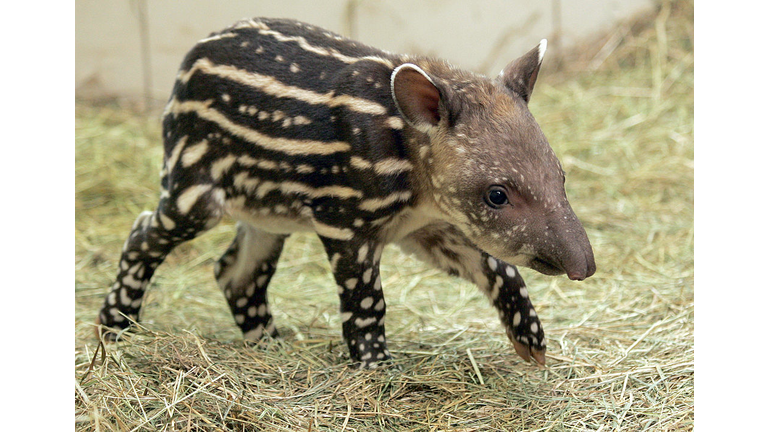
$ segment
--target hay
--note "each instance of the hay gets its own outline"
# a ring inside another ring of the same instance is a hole
[[[473,286],[430,269],[393,248],[385,250],[381,272],[388,302],[387,329],[395,365],[386,370],[358,371],[348,368],[348,355],[341,339],[335,290],[321,246],[311,235],[290,237],[269,292],[282,339],[246,347],[211,274],[213,264],[232,238],[231,222],[176,250],[158,271],[142,312],[142,324],[121,343],[103,346],[94,338],[92,323],[115,273],[120,247],[136,215],[156,203],[161,154],[158,116],[141,117],[116,105],[76,104],[76,233],[75,430],[314,430],[520,430],[543,431],[592,430],[689,430],[693,428],[693,2],[664,3],[656,13],[629,22],[563,59],[564,70],[541,77],[530,107],[565,166],[569,196],[593,243],[599,272],[582,284],[523,271],[550,341],[546,369],[522,362],[514,353],[489,303]]]

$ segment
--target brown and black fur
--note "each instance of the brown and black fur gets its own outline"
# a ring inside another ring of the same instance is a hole
[[[217,264],[216,277],[247,340],[277,335],[265,293],[287,236],[296,231],[316,231],[327,251],[340,296],[344,338],[353,361],[370,368],[390,358],[384,331],[385,303],[378,269],[384,245],[395,243],[441,269],[475,283],[489,297],[519,355],[543,362],[546,343],[543,330],[515,264],[528,266],[547,274],[566,274],[573,279],[584,279],[596,271],[588,238],[565,198],[563,170],[527,107],[543,54],[542,46],[514,61],[495,80],[457,69],[440,60],[386,53],[295,20],[253,19],[240,22],[199,42],[184,59],[163,118],[165,150],[161,196],[156,211],[140,214],[123,249],[118,277],[98,317],[101,326],[123,329],[138,317],[142,296],[155,269],[175,246],[211,228],[226,214],[239,220],[236,238]]]

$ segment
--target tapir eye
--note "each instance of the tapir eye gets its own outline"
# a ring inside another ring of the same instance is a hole
[[[510,203],[509,202],[506,192],[503,187],[497,186],[491,186],[488,191],[485,198],[488,205],[495,208],[499,208],[506,204]]]

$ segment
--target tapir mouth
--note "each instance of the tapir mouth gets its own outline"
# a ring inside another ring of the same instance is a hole
[[[565,274],[572,280],[583,280],[591,276],[595,271],[594,262],[586,264],[586,268],[582,270],[574,269],[570,271],[557,264],[539,257],[533,257],[529,263],[529,267],[543,274],[550,276],[555,276]]]
[[[545,275],[551,276],[555,276],[565,274],[566,270],[549,261],[543,259],[538,257],[535,257],[530,260],[529,267]]]

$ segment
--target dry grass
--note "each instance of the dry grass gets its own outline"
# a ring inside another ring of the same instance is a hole
[[[245,346],[212,276],[212,265],[233,236],[232,224],[225,224],[173,253],[160,269],[146,298],[141,327],[121,343],[101,347],[93,335],[92,323],[115,274],[120,247],[136,215],[155,204],[161,156],[158,117],[140,117],[116,106],[76,105],[76,223],[75,430],[361,430],[520,430],[543,431],[598,430],[689,430],[693,428],[693,2],[683,1],[626,24],[563,61],[570,69],[541,77],[531,107],[567,171],[569,195],[593,242],[599,273],[580,284],[523,270],[550,342],[546,369],[524,363],[516,356],[487,300],[472,286],[429,269],[393,248],[385,251],[381,270],[388,301],[388,333],[396,367],[371,372],[351,370],[341,337],[335,290],[320,243],[311,236],[292,236],[270,289],[276,321],[284,338],[256,348]]]

